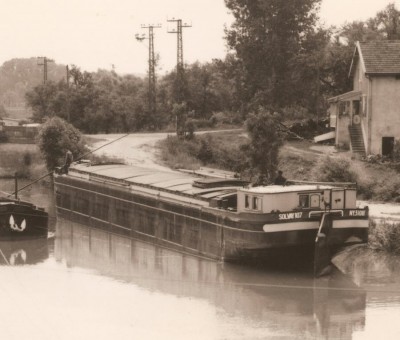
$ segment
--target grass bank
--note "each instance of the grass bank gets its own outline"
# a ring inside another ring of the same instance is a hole
[[[179,139],[175,136],[170,136],[166,139],[158,143],[159,148],[162,161],[171,168],[176,169],[180,168],[194,170],[198,169],[202,166],[207,166],[230,171],[239,171],[242,159],[240,147],[246,140],[246,136],[240,131],[226,131],[226,132],[207,134],[201,134],[195,135],[191,140],[183,140]]]
[[[388,202],[400,202],[400,169],[392,167],[388,164],[375,164],[355,159],[350,152],[336,152],[333,147],[316,145],[306,141],[291,141],[285,143],[279,154],[279,168],[283,171],[286,178],[296,180],[325,181],[352,181],[357,182],[360,199]],[[201,166],[214,167],[219,169],[240,172],[246,165],[246,160],[241,147],[247,140],[246,134],[239,131],[232,131],[202,135],[198,134],[191,140],[180,140],[173,136],[157,144],[161,150],[162,161],[171,168],[197,169]]]

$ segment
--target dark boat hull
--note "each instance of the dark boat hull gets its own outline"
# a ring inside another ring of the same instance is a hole
[[[44,211],[30,204],[18,203],[18,201],[12,201],[6,202],[2,201],[0,207],[0,240],[20,240],[36,238],[47,237],[48,233],[48,214]]]

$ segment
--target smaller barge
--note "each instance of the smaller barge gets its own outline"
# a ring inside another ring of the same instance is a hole
[[[38,207],[31,203],[15,199],[0,197],[0,241],[33,239],[38,238],[47,238],[48,234],[48,215],[43,208]]]
[[[316,247],[316,240],[323,240],[323,244],[332,254],[341,247],[352,244],[368,242],[368,208],[357,208],[355,187],[317,184],[278,185],[253,187],[242,181],[234,179],[204,179],[188,173],[162,171],[120,164],[103,165],[73,164],[67,174],[55,174],[56,203],[58,216],[105,231],[154,243],[173,249],[222,261],[239,261],[244,260],[257,261],[278,260],[276,253],[298,256],[307,251],[321,251],[321,246]]]

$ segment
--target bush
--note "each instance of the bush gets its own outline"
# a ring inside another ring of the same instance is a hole
[[[202,138],[198,141],[200,141],[200,146],[196,156],[203,164],[208,164],[213,162],[213,150],[211,144],[212,144],[212,140],[211,136],[208,136],[208,138]]]
[[[45,160],[46,166],[49,171],[53,171],[55,167],[63,164],[66,152],[69,149],[72,153],[75,160],[86,152],[85,143],[82,134],[70,124],[58,117],[54,117],[47,120],[43,125],[39,132],[38,139],[38,144]]]
[[[239,125],[243,123],[243,119],[239,113],[231,112],[216,112],[212,114],[212,115],[209,119],[210,126],[215,126],[234,125]]]
[[[317,181],[338,182],[357,182],[358,178],[356,172],[352,171],[350,165],[350,161],[344,158],[334,158],[329,156],[325,158],[322,158],[317,164],[313,171],[313,176]]]
[[[231,171],[242,172],[244,162],[247,158],[242,153],[239,142],[240,138],[237,134],[231,133],[226,133],[221,135],[204,135],[196,136],[191,140],[182,140],[176,137],[171,136],[159,143],[161,150],[162,159],[173,168],[198,169],[201,165],[205,165]]]
[[[369,231],[369,245],[372,249],[379,250],[384,250],[390,253],[396,254],[400,254],[400,223],[391,223],[387,221],[383,220],[379,222],[371,221]]]

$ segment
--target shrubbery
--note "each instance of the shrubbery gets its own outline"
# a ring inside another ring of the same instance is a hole
[[[201,166],[211,166],[231,171],[240,172],[244,157],[241,152],[240,147],[240,143],[234,143],[228,142],[232,139],[238,140],[237,135],[232,135],[226,142],[221,138],[208,134],[203,135],[197,135],[192,139],[180,139],[174,136],[170,136],[159,144],[162,152],[162,158],[170,167],[174,168],[197,169]]]
[[[75,128],[72,125],[57,117],[53,117],[46,121],[39,132],[38,140],[38,144],[45,160],[46,166],[49,171],[53,171],[55,167],[63,164],[67,150],[71,151],[75,159],[78,157],[83,155],[86,151],[85,144],[82,134]]]
[[[400,223],[393,223],[386,221],[380,221],[378,224],[375,220],[370,222],[369,237],[369,246],[373,249],[380,250],[384,250],[390,253],[400,254]]]
[[[358,178],[356,173],[351,170],[350,161],[344,158],[334,158],[329,156],[325,158],[323,158],[319,161],[313,171],[313,176],[317,181],[338,182],[357,182]]]

